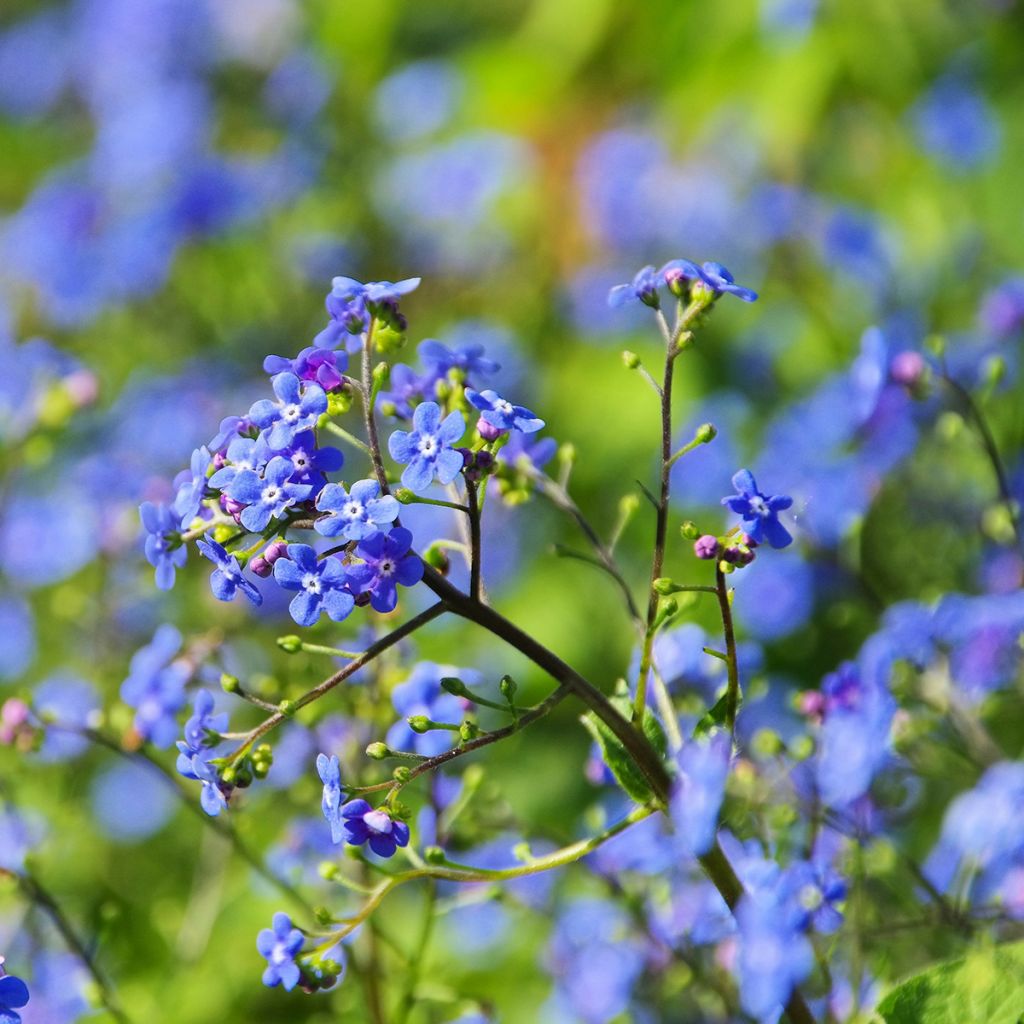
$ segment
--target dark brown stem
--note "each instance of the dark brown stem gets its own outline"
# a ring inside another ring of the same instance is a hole
[[[467,477],[466,482],[466,489],[468,505],[468,514],[470,533],[470,545],[471,559],[470,572],[471,576],[470,585],[470,594],[473,600],[481,601],[481,568],[482,556],[481,533],[481,519],[478,490],[476,484]]]
[[[369,443],[369,450],[373,469],[383,494],[389,494],[390,490],[382,459],[375,417],[371,360],[373,331],[376,321],[372,319],[363,344],[362,361],[362,382],[364,421]]]
[[[730,736],[734,737],[740,690],[736,641],[728,589],[725,575],[720,568],[716,566],[716,591],[722,620],[724,637],[726,644],[726,661],[728,677],[725,717],[726,724],[730,732]]]

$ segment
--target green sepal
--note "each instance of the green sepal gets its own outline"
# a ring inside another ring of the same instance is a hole
[[[725,692],[705,713],[698,721],[695,726],[692,734],[695,739],[709,735],[716,728],[724,728],[726,724],[726,716],[728,700],[728,692]],[[737,712],[742,703],[742,692],[739,693],[737,704]]]

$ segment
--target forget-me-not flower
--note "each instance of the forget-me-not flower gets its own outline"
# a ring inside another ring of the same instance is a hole
[[[424,492],[435,478],[445,486],[454,480],[464,466],[463,454],[452,447],[465,431],[465,420],[459,412],[453,411],[442,420],[440,406],[434,402],[424,402],[416,407],[413,416],[413,428],[412,432],[396,431],[389,438],[389,451],[397,462],[407,464],[401,479],[404,486],[417,493]]]
[[[262,430],[268,431],[267,442],[273,450],[279,451],[289,446],[299,432],[311,429],[315,426],[320,415],[327,411],[327,395],[319,384],[301,381],[294,373],[284,372],[276,375],[271,382],[277,401],[266,399],[254,403],[249,412],[249,419]]]
[[[754,475],[748,470],[742,469],[733,476],[732,482],[738,494],[721,499],[723,504],[747,522],[746,532],[751,540],[759,544],[766,541],[774,548],[784,548],[792,542],[792,537],[778,519],[778,513],[790,507],[794,501],[788,496],[767,496],[758,490]]]
[[[356,482],[348,492],[340,484],[328,484],[317,497],[316,508],[329,514],[315,520],[314,527],[317,532],[328,537],[341,536],[348,540],[360,540],[371,535],[396,519],[400,510],[398,501],[391,495],[380,496],[380,487],[376,481],[367,479]]]

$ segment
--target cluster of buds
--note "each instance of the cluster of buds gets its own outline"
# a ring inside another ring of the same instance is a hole
[[[719,568],[724,572],[730,572],[748,565],[756,558],[755,549],[759,545],[751,536],[736,527],[723,536],[701,534],[693,522],[687,522],[680,528],[683,538],[693,541],[695,557],[702,560],[718,560]]]

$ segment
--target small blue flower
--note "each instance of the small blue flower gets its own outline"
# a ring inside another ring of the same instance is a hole
[[[778,513],[792,506],[792,498],[787,496],[766,496],[758,490],[755,479],[749,470],[744,469],[733,475],[732,482],[738,494],[721,499],[723,504],[743,518],[744,522],[753,524],[746,529],[747,536],[757,544],[767,541],[773,548],[784,548],[792,542],[792,537],[778,519]]]
[[[486,357],[484,346],[479,344],[464,345],[451,349],[434,339],[425,339],[416,349],[423,364],[430,374],[436,378],[444,378],[451,369],[457,369],[467,376],[477,374],[485,376],[500,370],[500,364]]]
[[[381,527],[393,522],[399,515],[400,505],[392,495],[380,496],[380,486],[375,480],[362,480],[352,485],[351,490],[347,493],[342,485],[329,484],[321,492],[316,501],[317,510],[330,513],[314,521],[314,527],[317,532],[328,537],[342,536],[348,540],[361,540],[379,531]]]
[[[660,281],[653,265],[647,265],[636,274],[631,283],[618,285],[611,289],[608,296],[608,305],[612,308],[618,308],[627,303],[638,300],[646,305],[656,309],[660,307],[660,298],[658,292]]]
[[[335,277],[332,282],[332,289],[326,299],[326,306],[332,322],[314,339],[314,346],[321,348],[336,348],[344,334],[359,334],[369,329],[370,317],[380,312],[386,307],[397,309],[398,299],[413,291],[420,283],[420,278],[407,279],[396,283],[388,282],[372,282],[364,284],[353,279],[342,277]]]
[[[302,948],[304,940],[302,932],[293,926],[290,917],[282,911],[274,914],[272,922],[272,929],[264,929],[259,933],[256,944],[258,951],[269,963],[262,976],[263,984],[269,987],[283,986],[286,991],[292,991],[300,981],[301,971],[295,959]]]
[[[274,564],[274,578],[284,589],[299,591],[289,604],[290,614],[299,625],[312,626],[323,611],[333,620],[342,621],[351,613],[355,602],[349,586],[349,578],[341,562],[332,556],[319,561],[313,548],[303,544],[289,544],[286,558],[279,558]]]
[[[748,894],[741,902],[736,914],[739,927],[739,953],[737,967],[743,1009],[758,1021],[773,1016],[788,1000],[794,988],[810,974],[814,961],[811,945],[773,901],[762,902]]]
[[[236,474],[226,492],[233,499],[247,506],[240,514],[241,523],[246,529],[257,533],[264,530],[272,518],[280,518],[289,507],[310,497],[314,488],[310,484],[293,482],[295,467],[288,457],[278,454],[267,464],[262,477],[254,470],[243,469]]]
[[[221,452],[236,438],[247,422],[243,417],[232,415],[221,420],[217,433],[207,446],[212,453]]]
[[[390,612],[397,606],[397,585],[412,586],[422,579],[424,571],[423,561],[411,551],[412,534],[404,528],[396,528],[390,534],[376,533],[363,539],[356,548],[356,555],[364,560],[364,565],[352,568],[352,579],[362,593],[371,592],[371,605],[377,612]]]
[[[279,374],[272,379],[272,387],[278,401],[266,399],[254,403],[249,412],[249,419],[262,430],[268,430],[267,442],[273,450],[279,451],[291,444],[297,433],[314,428],[319,416],[327,411],[327,397],[322,387],[314,383],[302,383],[294,373],[286,372]]]
[[[151,643],[138,650],[132,657],[129,674],[121,686],[121,699],[135,709],[134,728],[142,739],[162,748],[174,742],[177,732],[176,714],[185,704],[185,684],[189,671],[183,664],[172,662],[181,645],[181,635],[173,626],[163,625],[157,630]]]
[[[413,417],[413,432],[395,431],[389,438],[389,451],[397,462],[407,464],[401,479],[404,486],[420,494],[428,488],[435,477],[444,485],[451,483],[463,468],[463,455],[452,447],[465,433],[465,421],[460,413],[452,412],[442,420],[440,407],[434,402],[425,402],[416,407]]]
[[[203,538],[198,541],[197,546],[202,555],[214,563],[216,567],[210,577],[211,590],[217,599],[223,601],[232,601],[239,590],[255,605],[262,605],[262,596],[253,583],[245,579],[236,557],[228,553],[224,547],[215,541]]]
[[[230,791],[230,787],[220,778],[218,770],[199,753],[192,758],[191,767],[191,773],[186,776],[201,781],[200,803],[203,810],[211,817],[217,817],[228,805],[227,795]]]
[[[323,783],[322,808],[324,816],[331,829],[332,842],[337,844],[343,840],[343,824],[341,816],[341,792],[339,759],[336,755],[328,756],[320,752],[317,757],[316,762],[318,773]]]
[[[709,284],[702,270],[692,261],[685,259],[677,259],[667,263],[660,268],[657,276],[665,282],[671,292],[676,295],[681,295],[687,286],[684,282],[691,281]]]
[[[778,884],[778,899],[789,915],[794,926],[802,932],[812,928],[822,934],[832,934],[841,926],[843,915],[836,905],[846,899],[847,887],[845,880],[827,865],[806,861],[800,861],[786,867]]]
[[[408,844],[410,836],[408,824],[399,820],[395,820],[384,810],[375,810],[364,799],[355,799],[344,805],[340,811],[346,833],[346,842],[350,845],[361,845],[368,844],[373,852],[385,859],[393,856],[397,848],[404,847]]]
[[[227,728],[229,716],[225,713],[214,715],[214,697],[208,690],[202,689],[196,695],[194,703],[194,713],[187,721],[184,728],[184,739],[176,742],[179,753],[176,766],[179,773],[188,778],[196,778],[192,770],[192,759],[197,756],[207,759],[212,749],[220,741],[221,735]]]
[[[177,523],[166,505],[144,502],[139,508],[140,518],[147,534],[145,542],[145,553],[147,561],[156,569],[155,578],[157,588],[167,591],[173,587],[176,571],[185,565],[187,554],[185,547],[179,542]]]
[[[524,407],[512,404],[492,390],[478,392],[470,388],[465,388],[465,397],[473,406],[481,411],[483,420],[499,431],[519,430],[523,433],[534,433],[546,424],[529,410]]]
[[[15,1010],[23,1007],[29,1002],[30,996],[29,991],[24,981],[12,975],[3,974],[3,958],[0,956],[0,1024],[20,1024],[21,1018]]]
[[[311,346],[303,349],[294,360],[272,354],[266,357],[263,366],[265,372],[272,376],[285,372],[293,373],[301,380],[317,383],[327,392],[339,389],[343,382],[343,376],[348,364],[347,353]]]
[[[749,289],[736,284],[732,275],[724,266],[716,262],[704,262],[701,269],[703,282],[706,286],[717,295],[725,293],[734,295],[748,303],[756,301],[758,297],[757,293]]]
[[[406,721],[409,717],[421,715],[439,722],[460,722],[464,713],[464,704],[461,699],[443,690],[440,682],[443,677],[459,677],[471,686],[480,684],[480,676],[475,672],[450,665],[443,665],[425,661],[416,664],[408,678],[391,691],[392,705],[401,718],[390,727],[385,738],[387,744],[394,749],[409,751],[428,757],[436,756],[453,746],[455,734],[448,730],[431,730],[425,733],[415,733]]]
[[[311,497],[319,493],[326,481],[324,474],[338,472],[344,464],[344,455],[339,449],[332,447],[318,447],[315,432],[305,431],[298,434],[294,440],[281,454],[291,461],[293,468],[292,481],[301,484],[309,484],[312,488]]]
[[[181,529],[186,529],[199,513],[207,487],[207,471],[212,460],[210,452],[205,446],[194,450],[191,457],[190,469],[183,474],[184,479],[179,482],[172,508],[179,520]]]
[[[219,490],[227,490],[241,471],[248,470],[261,473],[274,454],[267,443],[266,436],[262,434],[256,438],[237,436],[228,444],[224,464],[210,477],[209,483],[212,488]]]

